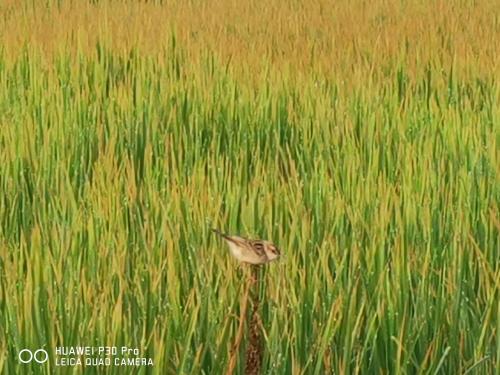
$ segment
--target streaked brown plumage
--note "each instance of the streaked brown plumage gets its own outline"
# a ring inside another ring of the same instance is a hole
[[[225,234],[214,228],[213,231],[225,239],[229,246],[232,255],[241,262],[252,264],[265,264],[277,259],[280,255],[280,251],[276,245],[269,241],[265,240],[253,240],[238,236],[233,236]]]

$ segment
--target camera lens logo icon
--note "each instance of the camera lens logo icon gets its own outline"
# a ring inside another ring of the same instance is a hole
[[[48,359],[48,353],[47,351],[43,349],[39,349],[34,352],[28,349],[22,349],[18,354],[19,361],[26,364],[32,362],[33,360],[38,363],[41,364],[45,363]]]

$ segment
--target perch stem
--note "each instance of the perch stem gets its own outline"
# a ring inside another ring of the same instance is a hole
[[[249,319],[249,343],[247,347],[245,373],[247,375],[259,375],[261,371],[263,351],[261,336],[261,319],[259,313],[260,300],[259,289],[259,267],[252,267],[251,279],[250,283],[254,286],[254,290],[251,294],[251,300],[253,307],[251,316]]]
[[[239,324],[236,337],[232,348],[230,353],[230,357],[227,372],[226,370],[226,375],[232,375],[236,366],[237,358],[239,351],[244,332],[244,325],[246,318],[249,294],[251,286],[253,283],[253,276],[251,276],[250,282],[247,282],[244,294],[241,303],[240,313],[239,320]]]

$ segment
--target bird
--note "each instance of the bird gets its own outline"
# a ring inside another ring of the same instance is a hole
[[[239,236],[226,235],[217,229],[212,229],[212,231],[222,237],[228,243],[231,254],[240,262],[256,265],[266,264],[279,258],[281,254],[280,250],[273,242],[266,240],[255,240],[249,239]]]

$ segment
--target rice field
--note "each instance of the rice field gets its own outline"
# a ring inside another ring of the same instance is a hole
[[[500,5],[494,1],[326,1],[233,0],[195,1],[0,1],[0,374],[224,374],[228,365],[246,274],[211,228],[276,242],[285,255],[265,267],[260,289],[262,328],[265,345],[262,374],[498,374],[500,359],[500,234],[500,160]],[[153,364],[116,365],[111,354],[112,365],[66,364],[56,348],[77,346],[135,348],[132,358],[152,358]],[[48,361],[22,363],[19,351],[45,349]],[[244,374],[244,346],[235,373]]]

